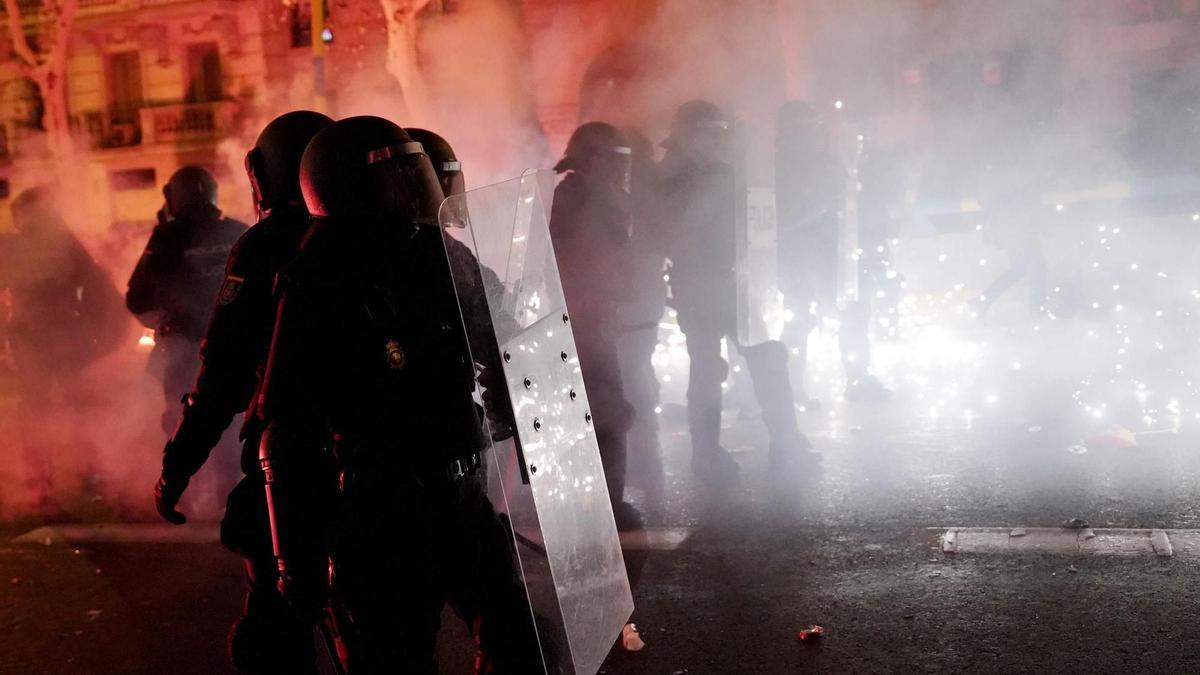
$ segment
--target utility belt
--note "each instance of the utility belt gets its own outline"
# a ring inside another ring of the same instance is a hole
[[[483,465],[481,452],[474,452],[448,461],[431,461],[423,462],[411,452],[401,452],[394,448],[382,449],[368,449],[360,445],[348,448],[340,444],[336,450],[337,457],[344,468],[344,473],[377,479],[387,480],[386,476],[408,475],[428,484],[454,484],[477,473]]]

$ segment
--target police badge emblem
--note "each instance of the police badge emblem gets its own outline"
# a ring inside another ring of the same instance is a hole
[[[387,362],[390,368],[395,369],[402,369],[406,363],[406,357],[405,353],[398,342],[394,340],[389,340],[386,345]]]
[[[232,275],[227,275],[226,279],[220,290],[219,297],[219,305],[229,305],[234,301],[244,282],[245,278]]]

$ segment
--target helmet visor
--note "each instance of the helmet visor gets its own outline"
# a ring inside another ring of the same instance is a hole
[[[374,174],[379,182],[379,192],[386,215],[408,219],[416,225],[436,225],[438,221],[438,211],[443,198],[443,191],[433,167],[421,144],[410,141],[384,147],[368,153],[368,164],[375,170]]]

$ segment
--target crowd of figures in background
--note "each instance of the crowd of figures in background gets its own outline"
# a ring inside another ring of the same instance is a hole
[[[491,444],[511,440],[517,427],[496,330],[484,299],[510,291],[466,243],[446,234],[438,207],[468,190],[464,160],[438,134],[367,116],[340,120],[298,110],[268,124],[245,159],[259,220],[252,227],[224,216],[217,207],[218,183],[202,166],[183,167],[163,186],[164,207],[122,294],[57,213],[54,185],[30,189],[12,202],[15,231],[0,238],[0,288],[5,288],[4,365],[15,384],[17,446],[6,471],[19,475],[20,488],[2,497],[5,510],[52,520],[95,516],[98,499],[119,518],[141,520],[150,504],[170,523],[222,516],[221,541],[245,560],[247,597],[230,642],[234,662],[243,672],[311,672],[317,657],[310,628],[325,625],[331,655],[352,671],[388,667],[430,672],[443,605],[450,605],[476,637],[478,672],[535,672],[580,645],[560,644],[572,630],[546,628],[513,553],[524,540],[486,482]],[[659,145],[638,131],[592,120],[575,130],[559,163],[548,226],[616,531],[639,531],[664,519],[672,467],[664,465],[660,431],[662,378],[656,367],[667,318],[682,335],[687,357],[686,420],[692,483],[705,498],[723,498],[742,485],[742,467],[722,442],[722,411],[731,381],[750,392],[766,433],[767,481],[777,495],[802,494],[822,478],[821,454],[803,431],[806,413],[827,404],[806,386],[813,334],[833,327],[842,371],[838,402],[888,402],[894,390],[873,371],[873,339],[895,336],[907,285],[893,254],[913,217],[916,158],[912,149],[858,132],[851,156],[838,148],[831,119],[806,102],[790,101],[776,115],[770,252],[773,275],[758,275],[746,253],[750,186],[745,132],[738,120],[711,102],[695,100],[678,107],[669,135]],[[999,297],[1024,282],[1031,316],[1055,319],[1070,293],[1052,284],[1044,213],[1033,177],[985,189],[977,227],[1009,264],[962,308],[983,321]],[[152,350],[139,367],[155,373],[165,406],[113,406],[136,334],[127,315],[135,315]],[[103,431],[137,426],[134,417],[151,418],[167,437],[160,464],[146,432],[102,438]],[[747,295],[782,301],[777,328],[748,340],[745,323],[773,321]],[[149,466],[160,476],[135,488],[110,479],[112,467]],[[412,525],[404,542],[380,543],[379,533],[401,522]],[[621,636],[627,649],[643,646],[631,622]],[[624,568],[636,587],[640,561],[630,554]]]

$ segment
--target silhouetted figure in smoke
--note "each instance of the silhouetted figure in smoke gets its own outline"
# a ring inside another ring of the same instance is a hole
[[[510,536],[485,495],[478,475],[485,438],[474,396],[476,356],[498,367],[498,354],[471,355],[437,217],[443,191],[424,150],[404,130],[381,118],[357,117],[339,121],[313,138],[301,164],[301,184],[315,223],[297,258],[279,274],[281,298],[259,413],[267,423],[260,453],[275,479],[271,485],[284,595],[300,612],[320,612],[327,578],[326,544],[332,538],[336,598],[352,623],[345,634],[352,672],[436,672],[436,641],[443,604],[448,601],[471,627],[482,651],[479,672],[527,673],[542,672],[527,599],[516,576]],[[336,536],[329,530],[333,499],[338,499]],[[326,468],[332,460],[337,466],[341,489]],[[329,433],[335,440],[332,455],[322,445]]]
[[[677,111],[662,168],[664,218],[672,223],[667,255],[671,259],[670,286],[680,326],[686,337],[690,363],[688,391],[688,412],[693,448],[693,467],[700,481],[714,488],[727,488],[737,481],[738,465],[720,444],[722,385],[728,374],[728,363],[721,358],[722,338],[735,339],[737,314],[735,268],[736,263],[735,230],[738,183],[733,162],[738,161],[730,121],[714,104],[695,100],[684,105]],[[819,458],[797,427],[794,399],[787,368],[788,350],[780,341],[770,341],[760,345],[737,347],[747,361],[757,400],[770,436],[770,463],[772,476],[783,480],[817,472]]]
[[[333,120],[316,112],[296,111],[278,117],[263,129],[245,162],[260,220],[240,237],[228,257],[224,277],[200,351],[201,366],[193,391],[187,395],[176,431],[164,448],[162,475],[154,492],[159,513],[171,523],[182,524],[187,519],[175,509],[188,483],[205,462],[236,415],[249,410],[241,435],[244,442],[241,463],[245,476],[230,494],[222,527],[222,543],[245,558],[246,592],[243,614],[230,633],[231,658],[241,673],[312,672],[314,657],[311,630],[293,617],[278,591],[258,454],[261,430],[253,413],[253,397],[265,368],[275,317],[274,283],[277,272],[296,255],[310,221],[300,193],[299,162],[309,140]]]
[[[95,400],[83,378],[85,368],[115,349],[126,332],[128,318],[122,316],[119,292],[64,222],[54,206],[55,198],[48,187],[26,190],[14,200],[11,206],[16,233],[0,238],[0,289],[9,288],[12,301],[12,316],[0,326],[0,337],[7,336],[21,401],[18,415],[27,493],[25,497],[41,507],[45,516],[61,515],[60,498],[98,491],[92,473],[95,449],[74,435],[85,420],[65,420],[57,415],[63,411],[84,417]]]
[[[187,165],[176,172],[164,188],[165,204],[156,227],[130,278],[126,299],[127,308],[146,326],[155,329],[154,357],[163,368],[162,379],[167,408],[163,418],[164,430],[172,430],[175,420],[175,407],[190,390],[199,364],[199,346],[211,317],[215,299],[225,277],[225,266],[232,246],[246,230],[246,224],[224,217],[217,207],[217,183],[205,169]]]
[[[599,121],[580,126],[572,135],[563,158],[555,165],[555,171],[566,175],[556,188],[549,226],[560,271],[565,298],[572,320],[582,373],[594,417],[594,425],[609,492],[619,530],[634,526],[639,520],[631,505],[623,501],[626,478],[627,435],[635,412],[624,396],[617,348],[622,331],[618,310],[632,295],[629,276],[631,211],[631,149],[622,134],[613,126]]]
[[[896,224],[905,199],[907,177],[902,150],[897,147],[880,147],[868,136],[858,170],[859,193],[858,198],[858,247],[861,252],[858,262],[858,298],[845,306],[839,331],[839,344],[846,371],[847,383],[845,395],[848,400],[887,400],[892,394],[877,377],[869,372],[871,361],[870,329],[872,318],[882,309],[891,315],[894,322],[901,292],[900,280],[892,264],[890,240],[895,236]]]
[[[659,323],[665,310],[668,288],[664,276],[666,243],[664,239],[665,227],[656,219],[659,190],[657,170],[650,141],[637,132],[625,130],[632,152],[631,180],[632,228],[626,272],[631,290],[629,300],[618,309],[624,332],[619,341],[619,353],[625,397],[634,408],[635,416],[627,438],[629,448],[627,472],[628,483],[645,490],[647,508],[660,512],[664,505],[665,478],[659,436],[658,413],[660,385],[652,360],[659,343]]]
[[[821,314],[836,311],[838,288],[838,246],[846,195],[846,168],[830,148],[830,131],[827,124],[807,102],[793,101],[782,106],[778,113],[776,140],[776,190],[779,281],[785,300],[795,316],[787,325],[784,341],[795,351],[802,388],[807,362],[807,344],[810,334],[817,328]],[[797,396],[810,407],[818,404],[800,388]]]

